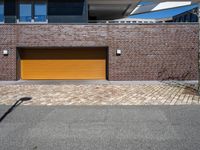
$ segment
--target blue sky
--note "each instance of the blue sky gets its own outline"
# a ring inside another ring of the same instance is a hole
[[[192,4],[194,5],[187,6],[176,8],[165,10],[153,12],[141,14],[136,15],[132,15],[127,18],[136,18],[151,19],[155,19],[166,18],[171,17],[177,15],[186,11],[188,11],[198,6],[197,4]]]

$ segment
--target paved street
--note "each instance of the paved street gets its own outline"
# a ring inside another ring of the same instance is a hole
[[[0,124],[0,149],[3,150],[81,150],[199,150],[200,144],[200,106],[19,106],[4,119]],[[9,106],[0,106],[0,114],[3,114],[7,110]]]
[[[200,102],[195,90],[196,83],[189,84],[183,82],[179,83],[173,82],[168,83],[164,82],[87,82],[51,82],[47,81],[43,82],[38,81],[34,82],[0,82],[0,117],[20,98],[24,96],[30,96],[34,99],[24,102],[18,106],[0,121],[0,150],[70,150],[150,150],[198,150],[200,146],[199,140],[200,138]]]
[[[24,103],[22,105],[44,105],[44,106],[48,105],[52,106],[57,105],[192,105],[196,105],[200,104],[200,97],[196,95],[196,91],[190,87],[195,87],[195,84],[191,84],[188,88],[188,84],[182,83],[149,82],[112,82],[102,81],[98,82],[96,81],[88,82],[90,81],[67,82],[45,81],[47,82],[38,81],[33,82],[8,82],[0,84],[0,105],[11,105],[18,99],[24,96],[29,96],[33,97],[32,101]]]

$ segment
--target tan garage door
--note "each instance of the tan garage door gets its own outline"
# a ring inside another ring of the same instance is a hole
[[[42,79],[46,80],[51,79],[59,80],[63,79],[67,79],[71,80],[75,79],[87,79],[102,80],[106,79],[106,48],[68,48],[64,49],[20,49],[21,65],[21,78],[24,80],[38,80]]]

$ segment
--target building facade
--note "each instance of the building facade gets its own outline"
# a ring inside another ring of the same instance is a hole
[[[76,12],[77,15],[71,13],[62,9],[61,4],[50,4],[49,0],[47,5],[41,0],[39,5],[34,1],[30,4],[26,4],[30,2],[23,0],[16,3],[8,3],[9,1],[0,4],[0,8],[3,8],[3,13],[1,13],[2,23],[0,26],[0,80],[54,80],[90,79],[95,80],[111,80],[115,81],[134,80],[197,80],[198,59],[197,55],[198,47],[198,24],[148,24],[144,25],[134,24],[87,24],[88,16],[84,14],[90,7],[86,6],[84,1],[79,1],[81,3],[81,11]],[[77,6],[77,10],[80,10],[80,5],[76,4],[72,4],[71,0],[71,6]],[[53,6],[61,8],[58,12],[53,9]],[[69,15],[63,15],[63,11]]]
[[[144,25],[110,24],[103,24],[67,25],[63,24],[55,25],[48,25],[44,24],[40,25],[34,24],[29,25],[25,24],[21,25],[0,25],[0,80],[12,80],[51,79],[79,79],[124,80],[168,80],[172,79],[183,80],[197,80],[197,66],[198,36],[198,25]],[[121,54],[117,54],[117,50],[121,50]],[[9,54],[3,54],[6,49]]]

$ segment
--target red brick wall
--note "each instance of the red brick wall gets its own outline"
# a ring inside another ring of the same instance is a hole
[[[109,76],[111,80],[167,80],[171,79],[180,80],[197,80],[197,68],[198,34],[198,25],[127,25],[109,25],[110,45],[109,43],[110,51],[110,72]],[[119,57],[115,56],[115,50],[118,48],[123,50],[122,56]]]
[[[15,27],[11,25],[0,25],[0,80],[16,80],[16,40]],[[9,51],[9,55],[7,56],[3,56],[3,50],[5,49]]]
[[[80,47],[78,46],[87,47],[109,47],[109,53],[108,74],[109,80],[166,80],[170,79],[185,80],[197,80],[197,62],[198,40],[198,25],[145,25],[115,25],[110,24],[98,25],[92,24],[90,25],[15,25],[11,26],[5,25],[0,26],[0,50],[7,48],[11,48],[11,54],[6,57],[1,54],[0,67],[1,74],[0,75],[0,80],[16,80],[16,47]],[[116,56],[116,49],[122,49],[122,56]]]

